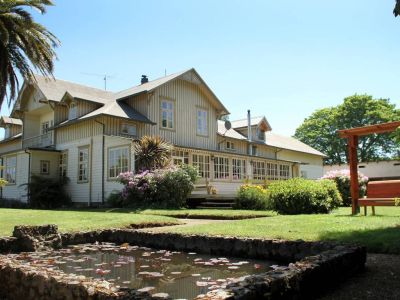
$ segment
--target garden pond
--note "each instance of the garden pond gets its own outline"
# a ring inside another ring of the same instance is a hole
[[[134,246],[127,244],[117,245],[111,243],[81,244],[58,250],[22,253],[17,256],[23,263],[34,266],[51,268],[69,274],[76,274],[78,279],[88,277],[97,278],[114,284],[118,287],[136,289],[154,294],[165,293],[174,298],[187,299],[200,298],[209,291],[223,288],[228,284],[242,277],[254,274],[264,273],[280,267],[273,261],[234,258],[205,255],[189,252],[161,250],[144,247]]]

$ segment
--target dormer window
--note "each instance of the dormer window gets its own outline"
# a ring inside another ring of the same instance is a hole
[[[136,136],[137,135],[136,130],[136,125],[132,124],[122,123],[121,126],[121,133],[124,135],[132,136]]]
[[[235,150],[235,146],[233,142],[227,141],[226,144],[226,150],[234,151]]]
[[[76,119],[77,117],[77,103],[75,102],[71,102],[69,105],[69,110],[68,119],[71,120]]]
[[[265,139],[265,132],[259,128],[258,127],[256,132],[258,140],[262,140],[263,142]]]

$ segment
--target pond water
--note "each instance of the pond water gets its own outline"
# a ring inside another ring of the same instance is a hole
[[[32,253],[25,259],[45,262],[67,273],[72,273],[97,278],[101,278],[114,283],[118,286],[128,288],[142,289],[151,293],[167,293],[173,298],[192,299],[201,294],[223,287],[236,278],[253,274],[266,272],[276,267],[275,262],[262,260],[223,257],[154,249],[124,244],[118,246],[110,243],[104,244],[88,244],[74,246],[56,251],[41,253]]]

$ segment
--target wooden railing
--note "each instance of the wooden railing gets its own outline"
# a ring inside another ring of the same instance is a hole
[[[53,131],[50,131],[46,133],[41,135],[36,136],[23,139],[23,148],[43,148],[48,147],[54,145],[53,135]]]

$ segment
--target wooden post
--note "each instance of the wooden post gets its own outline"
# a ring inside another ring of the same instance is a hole
[[[356,135],[350,135],[348,138],[348,151],[349,157],[350,179],[350,185],[352,201],[352,214],[354,215],[358,213],[359,211],[358,201],[359,195],[358,171],[358,160],[357,156],[358,136]]]

